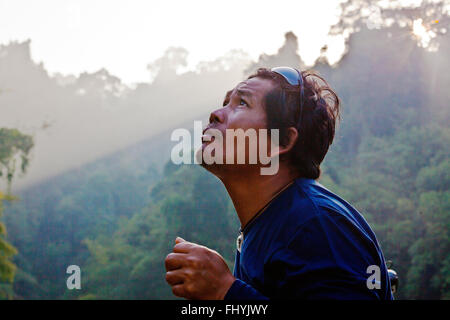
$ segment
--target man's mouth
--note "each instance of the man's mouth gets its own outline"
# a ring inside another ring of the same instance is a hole
[[[214,141],[215,137],[211,135],[207,134],[203,134],[202,137],[202,144],[208,144]]]
[[[214,136],[207,133],[208,130],[212,128],[209,126],[208,126],[203,130],[202,135],[202,144],[206,144],[206,145],[214,141],[215,137]]]

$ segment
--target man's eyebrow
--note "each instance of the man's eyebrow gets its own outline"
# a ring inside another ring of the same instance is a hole
[[[252,92],[248,90],[238,88],[237,90],[236,88],[237,93],[241,96],[246,96],[250,98],[254,97],[253,96]]]
[[[223,106],[225,106],[226,103],[229,99],[234,90],[236,90],[237,93],[236,94],[240,96],[246,96],[250,98],[253,98],[253,95],[251,91],[239,88],[235,89],[232,89],[227,92],[223,102]]]
[[[227,92],[224,99],[223,104],[223,106],[225,106],[227,99],[228,101],[233,91],[233,89],[232,89],[228,91]]]

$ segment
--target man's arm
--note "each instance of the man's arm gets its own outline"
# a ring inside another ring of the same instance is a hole
[[[238,279],[236,279],[226,294],[223,300],[268,300],[269,298],[265,296],[248,284]]]

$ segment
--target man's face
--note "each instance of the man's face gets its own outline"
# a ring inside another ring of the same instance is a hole
[[[216,164],[208,165],[203,162],[203,166],[218,176],[225,168],[230,169],[237,169],[236,165],[231,165],[226,160],[227,152],[230,152],[230,144],[227,145],[227,134],[232,130],[241,129],[245,131],[253,128],[258,134],[260,129],[267,129],[266,113],[264,104],[265,96],[275,85],[271,80],[255,77],[239,83],[236,87],[227,92],[223,103],[223,107],[212,112],[210,116],[210,122],[205,131],[207,134],[209,129],[216,129],[223,135],[223,161],[224,165]],[[240,166],[241,169],[248,169],[249,159],[249,141],[245,146],[245,164]],[[211,147],[212,141],[207,141],[208,139],[203,138],[201,151],[204,157],[206,149]],[[234,139],[234,163],[237,164],[237,151],[238,147],[236,139]],[[258,142],[261,137],[258,135]]]

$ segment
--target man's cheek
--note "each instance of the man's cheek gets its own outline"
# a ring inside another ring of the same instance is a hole
[[[224,153],[223,151],[224,159],[225,163],[230,164],[249,164],[256,163],[257,144],[258,142],[257,131],[252,128],[245,130],[241,128],[235,129],[227,129],[223,143]]]
[[[223,163],[228,164],[255,164],[258,160],[259,129],[266,129],[265,116],[254,110],[239,108],[228,113],[226,119],[227,119],[225,132],[222,130],[223,136],[222,147]]]

